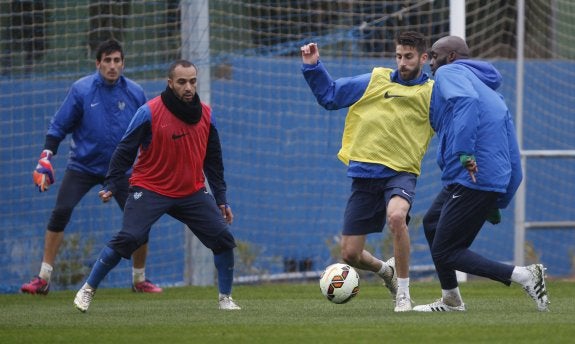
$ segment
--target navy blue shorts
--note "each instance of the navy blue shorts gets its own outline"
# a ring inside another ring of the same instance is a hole
[[[411,173],[402,172],[393,177],[373,179],[367,178],[354,178],[351,187],[351,194],[348,200],[344,216],[343,235],[363,235],[383,231],[386,221],[386,213],[387,205],[392,197],[397,195],[407,200],[411,206],[415,193],[415,189],[417,180],[417,176]],[[406,221],[408,224],[410,218],[408,213]]]
[[[204,188],[189,196],[178,198],[173,198],[161,195],[140,187],[131,187],[125,207],[122,230],[116,234],[107,245],[127,260],[137,248],[148,241],[149,234],[151,227],[162,215],[167,214],[185,224],[207,248],[212,250],[216,254],[232,249],[236,246],[235,241],[221,212],[212,195]]]

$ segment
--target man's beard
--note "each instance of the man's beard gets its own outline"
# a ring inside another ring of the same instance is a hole
[[[400,71],[401,78],[405,81],[410,81],[416,79],[419,75],[421,71],[421,68],[418,67],[412,71],[403,71],[405,72]],[[407,75],[404,74],[407,72]]]

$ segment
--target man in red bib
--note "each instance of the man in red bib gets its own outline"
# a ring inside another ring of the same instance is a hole
[[[129,258],[133,251],[147,241],[151,227],[162,215],[167,214],[187,225],[203,244],[213,251],[215,265],[218,273],[219,309],[232,310],[240,309],[231,297],[233,277],[235,239],[228,228],[233,220],[233,214],[227,202],[221,147],[218,133],[209,106],[201,102],[197,93],[197,67],[188,61],[179,59],[169,67],[168,86],[163,93],[139,108],[112,157],[109,171],[100,196],[104,202],[109,201],[116,190],[116,180],[134,165],[130,183],[130,193],[126,204],[122,230],[115,235],[101,252],[86,282],[77,294],[74,303],[77,309],[86,313],[101,280],[124,258]],[[213,196],[206,191],[204,173],[208,180]]]

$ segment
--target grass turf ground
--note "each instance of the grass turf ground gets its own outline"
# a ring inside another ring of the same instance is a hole
[[[551,301],[550,312],[542,313],[537,311],[535,305],[516,284],[508,288],[492,281],[476,280],[462,284],[461,288],[468,310],[464,313],[394,313],[392,303],[386,289],[373,282],[362,283],[359,295],[348,303],[341,305],[332,304],[322,297],[317,283],[287,284],[267,284],[252,286],[235,286],[234,297],[243,310],[237,311],[221,311],[217,309],[216,289],[212,287],[190,287],[168,288],[161,294],[136,294],[127,289],[99,289],[88,313],[82,314],[73,307],[74,291],[51,292],[48,296],[35,296],[18,294],[0,294],[0,343],[156,343],[390,343],[573,343],[575,339],[575,283],[562,281],[547,281]],[[414,282],[411,287],[412,296],[418,304],[431,302],[439,296],[440,288],[437,282]]]

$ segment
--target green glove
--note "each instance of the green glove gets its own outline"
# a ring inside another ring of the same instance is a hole
[[[500,223],[501,221],[502,216],[500,210],[496,208],[490,210],[487,216],[487,221],[495,225]]]
[[[460,157],[460,162],[463,167],[467,167],[467,164],[471,161],[475,161],[475,156],[473,155],[461,154]]]

